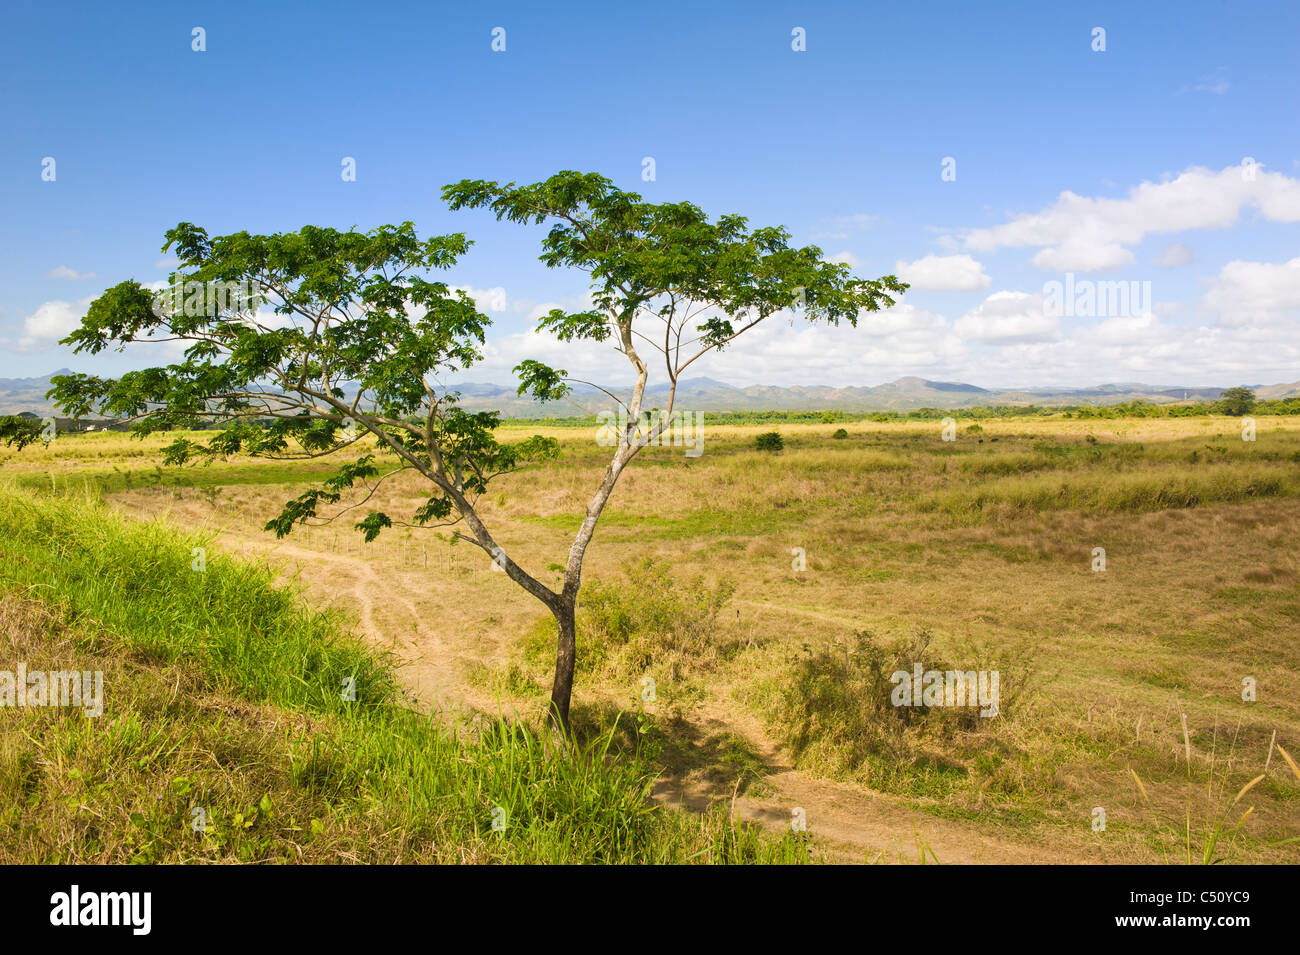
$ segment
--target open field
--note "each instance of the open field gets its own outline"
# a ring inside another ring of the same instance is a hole
[[[1239,418],[1076,420],[1050,417],[962,423],[949,443],[934,422],[781,425],[784,452],[753,451],[759,427],[706,427],[703,456],[687,459],[680,448],[646,448],[618,484],[589,553],[580,615],[575,724],[593,737],[624,710],[615,747],[634,745],[659,769],[658,799],[699,808],[716,801],[779,830],[801,809],[814,843],[833,856],[884,861],[915,860],[921,844],[941,861],[1176,862],[1203,857],[1206,828],[1254,809],[1241,827],[1221,837],[1209,855],[1241,862],[1297,862],[1300,830],[1300,783],[1275,745],[1300,755],[1300,420],[1259,416],[1257,441],[1242,441]],[[345,521],[276,539],[260,527],[326,467],[242,459],[185,469],[162,468],[159,448],[171,439],[102,434],[60,437],[48,446],[0,452],[0,477],[21,490],[79,498],[89,493],[128,517],[164,520],[211,538],[210,550],[266,559],[284,578],[296,578],[314,605],[341,609],[373,646],[392,653],[400,680],[424,707],[458,715],[503,711],[537,723],[543,713],[554,651],[549,614],[463,543],[452,547],[432,530],[394,529],[367,546]],[[479,511],[514,559],[537,574],[560,563],[609,454],[586,429],[503,427],[509,441],[540,431],[562,442],[559,459],[494,482]],[[888,672],[917,660],[938,669],[999,671],[1002,712],[986,720],[937,706],[902,719],[888,704]],[[368,506],[408,515],[428,496],[410,473],[391,480]],[[1267,774],[1232,808],[1233,796],[1267,766]],[[1094,570],[1094,548],[1105,548],[1105,571]],[[1248,678],[1258,698],[1242,700]]]

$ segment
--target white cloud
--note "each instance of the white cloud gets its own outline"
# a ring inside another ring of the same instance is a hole
[[[1195,255],[1192,248],[1182,243],[1173,242],[1153,261],[1157,266],[1166,267],[1177,267],[1190,264],[1194,261]]]
[[[685,377],[712,377],[744,384],[868,384],[949,365],[962,354],[964,346],[943,316],[901,302],[890,309],[862,313],[856,327],[811,323],[790,313],[777,313],[747,332],[721,352],[713,352],[691,365]],[[491,339],[484,347],[484,361],[459,376],[465,380],[507,382],[513,380],[511,369],[526,357],[569,371],[569,376],[609,386],[626,386],[634,378],[630,363],[607,342],[560,342],[552,334],[529,331]],[[662,357],[642,345],[641,355],[650,363],[653,384],[663,382]],[[536,307],[539,314],[558,306],[546,302]]]
[[[1225,265],[1204,299],[1204,306],[1218,314],[1221,324],[1235,327],[1276,325],[1285,322],[1295,329],[1294,322],[1300,318],[1300,257],[1281,264],[1263,263],[1235,260]]]
[[[1038,268],[1051,271],[1074,271],[1091,272],[1115,269],[1132,264],[1134,257],[1132,252],[1118,244],[1098,241],[1084,232],[1070,237],[1059,246],[1042,250],[1033,257],[1032,262]]]
[[[1070,322],[1068,329],[1044,313],[1041,296],[1020,292],[998,292],[956,322],[904,302],[888,309],[862,314],[856,327],[814,324],[778,314],[743,335],[721,353],[712,353],[691,366],[686,377],[708,376],[736,384],[870,386],[908,375],[994,387],[1079,387],[1119,381],[1141,381],[1155,385],[1229,385],[1296,380],[1300,359],[1300,341],[1288,325],[1238,327],[1169,321],[1152,314]],[[489,340],[485,360],[458,377],[468,381],[513,381],[510,369],[523,358],[534,358],[569,371],[571,376],[613,387],[625,387],[631,380],[630,365],[607,343],[561,343],[552,336],[531,331]],[[664,380],[659,363],[651,360],[652,384]]]
[[[850,268],[855,269],[861,265],[861,261],[849,251],[845,250],[835,254],[829,257],[828,261],[836,263],[847,264]]]
[[[1153,314],[1134,316],[1119,316],[1108,318],[1093,326],[1085,333],[1088,341],[1096,344],[1124,346],[1150,345],[1160,343],[1168,337],[1167,328]]]
[[[910,263],[900,260],[896,263],[895,274],[915,290],[973,290],[987,288],[992,280],[984,273],[982,264],[968,255],[960,254],[948,256],[929,255]]]
[[[745,334],[721,353],[712,353],[691,367],[691,372],[740,383],[868,385],[914,373],[937,374],[961,357],[965,348],[944,317],[902,302],[889,309],[861,314],[856,328],[845,324],[834,326],[808,323],[801,318],[774,316]]]
[[[1236,223],[1243,209],[1254,209],[1268,221],[1300,222],[1300,180],[1264,170],[1259,165],[1234,165],[1217,172],[1194,166],[1174,178],[1159,183],[1143,182],[1122,199],[1082,197],[1066,190],[1054,204],[1039,212],[1019,215],[1001,226],[968,231],[963,238],[966,249],[985,252],[1007,247],[1043,247],[1033,260],[1037,267],[1061,271],[1095,271],[1128,265],[1134,260],[1130,248],[1148,235],[1199,229],[1221,229]]]
[[[45,278],[61,280],[79,281],[92,279],[96,278],[95,273],[80,273],[68,266],[64,265],[60,265],[46,274]]]
[[[21,351],[36,351],[48,348],[69,334],[78,327],[93,298],[87,297],[73,303],[60,300],[49,301],[40,305],[33,314],[24,319],[22,336],[18,339],[16,347]]]
[[[1020,383],[1028,385],[1083,386],[1122,381],[1140,381],[1148,384],[1193,386],[1271,383],[1295,380],[1300,351],[1294,335],[1281,328],[1266,332],[1211,326],[1167,323],[1149,315],[1132,318],[1115,318],[1076,328],[1060,341],[1006,346],[980,356],[976,384],[995,386]]]
[[[450,286],[451,292],[463,291],[473,299],[478,309],[485,312],[503,313],[509,308],[509,300],[505,289],[499,286],[488,289],[477,289],[466,286]]]
[[[965,340],[989,343],[1006,344],[1038,342],[1056,340],[1061,336],[1061,327],[1059,318],[1048,313],[1043,296],[1015,291],[1001,291],[992,294],[981,304],[961,317],[954,325],[954,332]]]

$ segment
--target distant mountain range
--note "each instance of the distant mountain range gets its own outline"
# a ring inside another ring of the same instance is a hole
[[[965,383],[932,381],[913,376],[880,385],[846,387],[757,385],[737,387],[709,378],[694,378],[678,383],[676,407],[695,411],[836,410],[849,412],[906,411],[922,408],[960,408],[995,405],[1052,405],[1111,404],[1141,399],[1156,403],[1216,400],[1226,387],[1186,386],[1156,386],[1139,383],[1118,383],[1078,389],[988,389]],[[462,394],[461,404],[470,410],[500,410],[506,417],[577,416],[612,408],[612,401],[597,389],[580,386],[564,401],[541,404],[517,395],[514,387],[485,384],[462,384],[449,386]],[[1300,396],[1300,381],[1282,384],[1250,386],[1262,400]],[[648,388],[644,406],[653,407],[666,403],[667,387],[662,385]]]
[[[703,376],[679,382],[676,407],[690,411],[837,410],[849,412],[906,411],[922,408],[960,408],[994,405],[1045,405],[1110,404],[1141,399],[1158,403],[1215,400],[1224,388],[1199,386],[1156,386],[1139,383],[1116,383],[1078,389],[988,389],[969,384],[904,377],[882,385],[845,387],[817,386],[732,386]],[[582,416],[613,408],[611,399],[595,388],[579,385],[567,400],[542,404],[516,394],[515,387],[480,383],[450,385],[462,395],[461,404],[468,410],[498,410],[506,417]],[[46,416],[55,410],[44,396],[53,375],[70,373],[66,368],[38,378],[0,379],[0,414],[33,413]],[[1262,400],[1300,396],[1300,381],[1280,384],[1250,386]],[[646,408],[664,404],[668,389],[661,385],[647,390]]]

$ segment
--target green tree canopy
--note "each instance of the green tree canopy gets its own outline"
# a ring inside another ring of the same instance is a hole
[[[1217,403],[1217,408],[1224,414],[1234,416],[1242,416],[1247,414],[1255,407],[1257,400],[1255,393],[1251,389],[1244,387],[1233,387],[1225,390],[1221,395]]]

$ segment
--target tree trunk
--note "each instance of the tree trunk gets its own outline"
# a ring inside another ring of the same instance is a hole
[[[576,658],[576,635],[575,602],[572,598],[562,597],[552,609],[558,630],[556,666],[551,699],[550,719],[552,724],[566,738],[570,730],[569,713]]]

